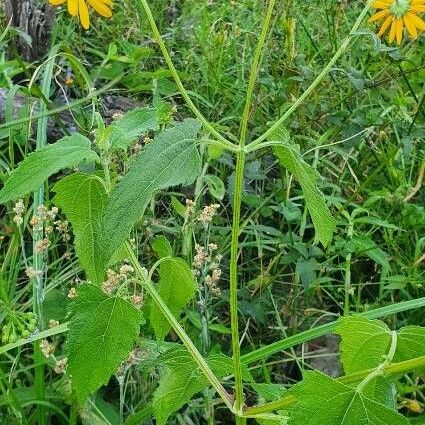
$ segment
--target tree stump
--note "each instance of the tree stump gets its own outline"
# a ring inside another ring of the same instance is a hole
[[[11,21],[12,26],[29,35],[31,39],[30,45],[23,37],[19,37],[15,46],[20,56],[25,60],[29,62],[42,59],[47,52],[50,46],[51,31],[54,19],[54,9],[48,4],[47,0],[5,0],[6,22]]]

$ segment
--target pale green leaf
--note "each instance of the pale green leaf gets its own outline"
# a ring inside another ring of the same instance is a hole
[[[184,260],[177,258],[165,258],[159,266],[159,271],[160,279],[157,288],[158,293],[175,317],[179,317],[183,309],[194,296],[196,291],[195,279],[190,268]],[[155,333],[157,339],[162,339],[167,335],[171,328],[171,326],[157,305],[153,301],[150,305],[150,323]]]
[[[375,368],[384,362],[384,356],[388,354],[391,344],[392,337],[390,329],[382,322],[378,320],[372,320],[358,316],[341,318],[336,331],[341,337],[341,343],[340,345],[342,365],[345,373],[350,374],[364,370]]]
[[[172,248],[170,243],[165,236],[161,235],[161,236],[156,237],[152,244],[152,248],[155,252],[157,254],[158,258],[171,257],[173,254]]]
[[[287,394],[295,397],[297,401],[289,410],[290,417],[289,425],[316,425],[320,424],[333,425],[406,425],[410,422],[395,411],[365,396],[354,388],[343,384],[319,372],[305,372],[304,380],[290,389]]]
[[[315,170],[305,162],[300,154],[294,147],[287,143],[283,142],[280,146],[274,148],[274,153],[282,166],[292,173],[300,184],[303,192],[307,207],[311,216],[318,240],[324,245],[328,245],[332,238],[333,233],[336,227],[336,222],[326,204],[325,197],[317,187],[316,183],[318,176]]]
[[[67,347],[68,355],[68,372],[72,379],[72,384],[80,404],[101,386],[108,383],[110,377],[116,370],[119,365],[126,357],[139,337],[139,330],[142,319],[142,313],[124,299],[117,297],[108,297],[95,285],[83,284],[77,290],[77,296],[71,307],[71,315],[70,328]]]
[[[113,254],[127,239],[133,226],[142,216],[155,191],[169,187],[193,183],[200,171],[201,161],[196,145],[196,138],[201,126],[196,120],[188,119],[161,133],[138,155],[129,171],[122,179],[109,198],[106,208],[103,222],[104,230],[102,240],[101,260],[105,266]]]
[[[159,386],[154,393],[153,405],[154,415],[157,421],[157,425],[165,425],[170,415],[180,409],[184,404],[188,403],[195,394],[201,391],[208,386],[208,382],[205,376],[198,368],[194,360],[183,346],[178,346],[167,351],[158,358],[158,363],[162,364],[163,373],[161,377]],[[207,361],[214,374],[219,378],[232,375],[233,371],[232,363],[232,359],[220,353],[209,356]],[[245,381],[250,381],[253,379],[245,365],[243,368],[243,377]]]
[[[4,203],[24,196],[42,186],[45,181],[52,175],[63,169],[77,166],[83,162],[92,162],[98,160],[97,154],[91,148],[90,140],[79,134],[74,135],[66,137],[57,142],[32,153],[27,156],[10,175],[0,193],[0,203]]]
[[[402,328],[398,331],[397,346],[395,355],[393,361],[396,362],[400,362],[410,360],[419,357],[425,356],[425,328],[417,326],[407,326]]]
[[[158,126],[156,110],[152,108],[138,108],[126,113],[120,118],[113,122],[110,127],[111,132],[110,135],[110,143],[113,149],[126,149],[142,135],[146,133],[150,130],[156,130]]]
[[[102,180],[97,176],[78,173],[65,177],[56,184],[53,189],[56,193],[54,200],[55,204],[63,210],[68,220],[71,222],[75,239],[74,243],[77,256],[88,277],[93,283],[100,284],[103,280],[105,272],[103,264],[98,261],[97,251],[101,249],[99,242],[101,237],[102,225],[102,219],[107,199],[107,194]]]

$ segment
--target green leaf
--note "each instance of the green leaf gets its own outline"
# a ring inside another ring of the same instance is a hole
[[[128,237],[133,226],[142,216],[155,191],[173,186],[189,184],[195,180],[200,171],[201,164],[200,157],[195,144],[197,135],[200,129],[200,125],[196,120],[188,119],[160,134],[137,156],[133,165],[111,194],[106,207],[103,223],[102,251],[98,252],[105,267],[115,250],[123,244]]]
[[[74,244],[77,256],[89,279],[95,284],[99,284],[103,281],[105,272],[103,264],[98,261],[97,251],[101,249],[99,242],[101,237],[103,212],[107,201],[107,194],[102,180],[98,176],[83,174],[73,174],[62,179],[55,185],[53,189],[56,193],[54,200],[55,204],[63,210],[67,218],[71,222],[75,238]]]
[[[215,198],[219,200],[223,199],[225,195],[225,186],[222,180],[217,176],[208,174],[203,177],[203,179],[208,187],[208,189],[211,195]]]
[[[402,328],[398,331],[397,348],[394,357],[393,362],[400,362],[412,359],[419,357],[425,356],[425,328],[417,326],[407,326]]]
[[[181,408],[185,404],[190,401],[193,396],[208,386],[207,378],[204,375],[198,368],[194,360],[183,346],[178,346],[167,351],[158,358],[158,362],[162,365],[163,373],[161,377],[159,386],[154,393],[153,404],[154,415],[157,421],[157,425],[165,425],[170,415]],[[233,372],[232,359],[220,353],[209,356],[207,361],[215,375],[219,378],[232,375]],[[242,372],[245,381],[250,381],[253,379],[245,365]]]
[[[351,374],[360,371],[375,368],[381,364],[384,360],[383,356],[388,354],[391,344],[391,330],[382,322],[378,320],[372,320],[358,316],[342,318],[335,332],[341,336],[340,351],[341,349],[341,360],[345,374]]]
[[[93,399],[95,400],[88,399],[82,409],[81,416],[82,421],[83,425],[120,425],[120,419],[119,415],[115,410],[112,404],[108,403],[98,396]]]
[[[173,254],[172,248],[170,243],[165,236],[161,235],[156,238],[155,239],[152,244],[152,248],[160,259],[166,257],[171,257]]]
[[[156,110],[152,108],[138,108],[126,113],[120,118],[112,123],[110,127],[111,132],[110,135],[110,143],[113,149],[126,149],[142,135],[150,130],[156,130],[158,126],[156,112]]]
[[[384,360],[384,356],[388,354],[391,345],[392,333],[384,322],[377,320],[372,320],[357,316],[341,318],[336,331],[341,337],[341,359],[345,373],[349,374],[361,371],[375,368],[381,364]],[[395,352],[392,362],[395,363],[410,360],[425,355],[425,328],[417,326],[408,326],[400,329],[397,333],[397,343]]]
[[[305,372],[304,380],[290,389],[286,394],[295,396],[297,403],[289,408],[290,417],[289,425],[315,425],[319,424],[336,425],[408,425],[407,419],[383,405],[369,398],[356,389],[341,383],[319,372]]]
[[[72,383],[79,401],[82,404],[86,398],[102,385],[107,384],[110,377],[116,370],[119,365],[126,357],[139,337],[139,330],[143,315],[130,303],[119,297],[107,297],[97,286],[85,284],[77,288],[77,296],[71,307],[71,319],[67,350],[68,354],[68,371],[72,378]]]
[[[47,322],[50,320],[56,320],[61,322],[65,321],[67,313],[67,308],[69,304],[69,300],[63,292],[57,289],[52,289],[46,293],[43,302],[43,309],[44,321]]]
[[[190,268],[184,260],[177,258],[166,258],[160,263],[159,270],[160,279],[157,289],[159,294],[165,303],[176,318],[179,317],[183,309],[194,296],[196,291],[195,279]],[[171,328],[171,326],[168,321],[155,303],[150,303],[150,323],[158,340],[162,339],[167,335]]]
[[[311,216],[318,240],[324,245],[328,245],[332,238],[333,233],[336,227],[336,223],[331,213],[326,204],[324,196],[317,187],[316,183],[318,176],[315,170],[305,162],[299,152],[292,146],[288,143],[283,142],[280,146],[274,148],[274,153],[279,161],[281,166],[285,167],[297,180],[300,184],[305,198],[306,204]]]
[[[46,180],[52,175],[65,168],[75,167],[83,162],[90,162],[98,160],[98,156],[91,148],[90,141],[85,137],[79,134],[66,137],[57,142],[32,153],[27,156],[10,175],[0,193],[0,204],[19,198],[41,187]]]

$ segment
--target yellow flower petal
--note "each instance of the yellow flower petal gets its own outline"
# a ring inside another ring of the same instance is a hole
[[[414,14],[410,12],[409,11],[406,15],[412,22],[415,26],[417,28],[423,31],[425,31],[425,23],[421,18]]]
[[[66,0],[49,0],[49,3],[54,6],[57,6],[62,4],[65,3]]]
[[[67,0],[67,5],[69,14],[72,16],[77,16],[78,14],[78,0]]]
[[[397,19],[396,24],[396,36],[397,44],[400,45],[402,41],[403,35],[403,30],[404,26],[403,23],[403,19]]]
[[[390,16],[388,16],[386,20],[384,22],[380,30],[377,35],[380,37],[381,37],[385,34],[392,22],[392,17]]]
[[[388,9],[390,6],[392,2],[392,0],[376,0],[372,5],[373,8],[378,9]]]
[[[425,3],[425,0],[411,0],[411,6],[415,6],[420,5]]]
[[[425,12],[425,4],[421,5],[412,6],[411,5],[410,12],[412,12],[418,13]]]
[[[98,0],[87,0],[88,2],[99,15],[106,17],[110,17],[112,16],[112,12],[110,8],[103,2]]]
[[[404,23],[411,38],[416,40],[418,35],[417,30],[411,19],[406,15],[404,18]]]
[[[392,23],[389,37],[389,41],[391,44],[394,40],[396,36],[397,27],[396,20],[393,20]]]
[[[88,8],[84,0],[78,0],[79,13],[79,17],[82,27],[87,30],[90,26],[90,22]]]
[[[374,14],[369,20],[369,22],[373,22],[384,19],[385,18],[390,14],[388,10],[386,9],[384,10],[382,10]]]

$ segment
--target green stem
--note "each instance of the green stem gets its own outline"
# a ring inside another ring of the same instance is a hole
[[[293,114],[310,95],[327,75],[338,60],[345,53],[362,22],[369,10],[374,0],[369,0],[367,4],[359,16],[347,37],[345,39],[335,54],[312,83],[286,112],[262,135],[255,140],[249,145],[251,150],[262,142],[267,139]]]
[[[221,142],[226,145],[235,146],[219,133],[213,126],[202,114],[195,105],[191,99],[180,78],[165,44],[159,31],[151,10],[146,0],[139,0],[147,16],[153,33],[154,38],[157,43],[168,66],[183,98],[193,113],[202,123],[205,128]]]
[[[215,389],[229,409],[233,410],[232,401],[230,396],[213,372],[190,338],[174,316],[158,293],[139,263],[128,241],[126,244],[126,249],[128,257],[138,276],[146,290],[181,340],[192,357],[206,377],[214,389]]]
[[[260,348],[242,356],[242,362],[245,364],[250,364],[264,359],[291,347],[333,332],[340,322],[336,319],[335,321],[316,327],[281,340]],[[360,316],[372,319],[388,316],[405,311],[418,308],[425,307],[425,297],[398,303],[379,308],[360,314]]]
[[[235,403],[234,407],[237,412],[241,412],[244,404],[244,396],[240,348],[238,316],[238,267],[241,203],[242,199],[244,170],[246,155],[244,149],[246,143],[251,104],[255,86],[259,71],[263,49],[269,29],[273,11],[275,0],[270,0],[266,16],[263,23],[261,32],[252,63],[248,85],[244,110],[240,126],[239,151],[236,158],[236,162],[235,181],[233,199],[233,213],[230,268],[230,313],[231,319],[232,353],[233,365],[235,381]],[[236,417],[236,425],[242,425],[246,422],[245,418]]]

